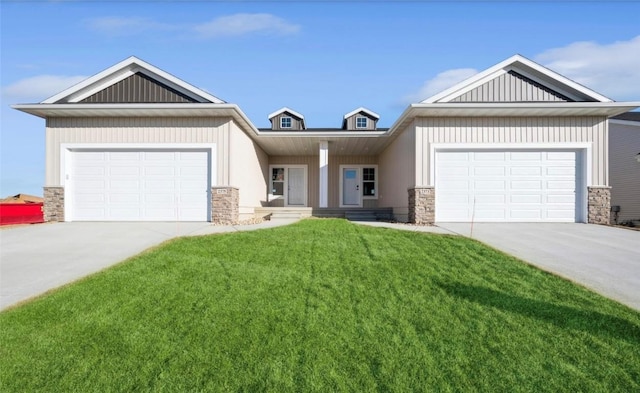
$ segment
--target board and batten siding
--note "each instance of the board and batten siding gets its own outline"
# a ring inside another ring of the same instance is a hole
[[[217,172],[216,176],[217,184],[222,185],[229,185],[229,162],[228,157],[230,126],[233,121],[229,118],[198,118],[48,118],[46,124],[45,149],[46,162],[45,181],[45,186],[60,186],[61,144],[104,144],[108,143],[137,144],[169,144],[190,143],[216,144],[216,164]]]
[[[243,132],[235,122],[231,122],[230,139],[230,144],[228,153],[229,167],[229,185],[239,188],[239,211],[241,220],[253,217],[255,207],[260,207],[267,203],[268,176],[269,160],[267,155],[247,134]]]
[[[453,102],[555,102],[571,101],[566,97],[532,80],[512,71],[509,71],[471,90],[450,101]]]
[[[347,130],[376,130],[377,124],[378,119],[364,112],[360,112],[345,119],[346,127]],[[363,117],[367,118],[367,127],[361,128],[356,128],[356,118]]]
[[[185,103],[196,102],[195,100],[141,73],[136,73],[82,100],[81,103]]]
[[[269,165],[273,166],[282,165],[307,165],[308,171],[307,185],[308,207],[319,208],[319,155],[308,155],[306,156],[273,156],[269,157]],[[339,208],[339,197],[340,165],[378,165],[377,156],[342,156],[329,154],[328,188],[329,188],[328,208]],[[363,207],[378,207],[377,200],[363,200]],[[378,187],[381,183],[379,178]]]
[[[621,210],[618,216],[618,223],[627,220],[640,220],[640,163],[636,160],[636,156],[640,151],[640,121],[637,125],[627,124],[618,124],[612,121],[609,125],[609,146],[610,168],[611,204],[620,206]]]
[[[292,115],[287,112],[279,114],[270,119],[272,123],[271,130],[290,131],[302,131],[303,129],[302,124],[302,120],[297,117]],[[281,128],[281,119],[284,117],[291,117],[291,128]]]
[[[521,144],[525,148],[526,144],[563,143],[591,143],[592,183],[587,185],[597,185],[604,186],[608,185],[608,173],[607,162],[608,158],[607,121],[605,117],[520,117],[450,118],[416,118],[416,157],[422,157],[422,160],[416,160],[416,185],[433,185],[430,170],[431,151],[429,146],[433,143],[453,143],[478,144],[478,148],[483,144]]]

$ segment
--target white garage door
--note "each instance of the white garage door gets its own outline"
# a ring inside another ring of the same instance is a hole
[[[490,222],[535,222],[539,221],[562,222],[575,222],[577,217],[576,212],[576,194],[577,152],[573,151],[442,151],[436,153],[436,221],[465,222],[469,221]]]
[[[138,151],[75,151],[71,153],[72,162],[70,183],[71,197],[70,205],[71,213],[70,220],[83,221],[208,221],[209,199],[209,151],[160,151],[156,150]]]

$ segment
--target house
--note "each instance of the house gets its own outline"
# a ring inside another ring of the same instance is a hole
[[[609,159],[610,163],[609,172],[611,189],[612,223],[621,223],[627,221],[640,221],[640,112],[629,112],[611,118],[609,122]]]
[[[231,223],[263,213],[263,209],[305,209],[312,214],[386,208],[397,220],[425,224],[441,221],[536,221],[609,223],[610,195],[607,141],[608,119],[639,106],[639,102],[615,102],[523,57],[516,55],[441,93],[408,107],[388,130],[377,128],[378,114],[362,107],[345,114],[340,128],[309,128],[302,114],[285,107],[269,115],[270,129],[257,129],[241,109],[133,56],[42,102],[12,106],[17,109],[46,119],[46,153],[45,216],[48,221],[173,220]]]

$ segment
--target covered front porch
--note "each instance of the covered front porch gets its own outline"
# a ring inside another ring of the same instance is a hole
[[[259,138],[260,145],[268,155],[268,159],[266,201],[262,204],[264,208],[311,208],[317,216],[344,217],[346,211],[362,209],[376,209],[385,207],[381,200],[379,187],[382,182],[378,160],[378,154],[384,147],[386,140],[382,131],[353,132],[337,131],[329,131],[275,132],[263,133]]]

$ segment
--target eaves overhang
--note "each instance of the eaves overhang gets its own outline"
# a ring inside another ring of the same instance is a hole
[[[236,104],[190,103],[164,103],[116,104],[20,104],[12,105],[12,108],[43,118],[54,117],[231,117],[245,130],[254,135],[258,135],[259,131]]]
[[[640,102],[543,102],[509,103],[502,102],[498,103],[425,103],[411,104],[401,115],[389,130],[389,135],[405,128],[414,118],[429,117],[556,117],[597,116],[612,117],[640,107]]]

